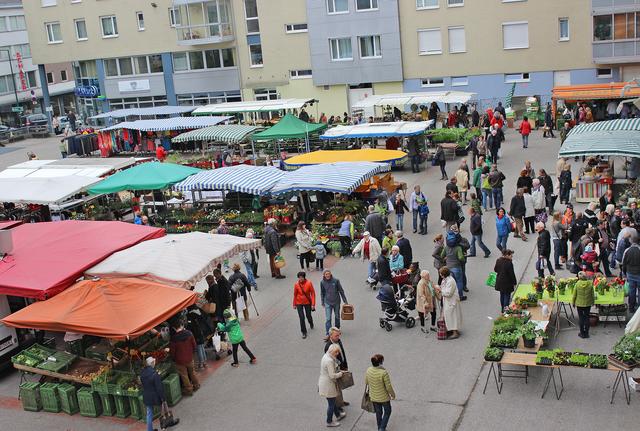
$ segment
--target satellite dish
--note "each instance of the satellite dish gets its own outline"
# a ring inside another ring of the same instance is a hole
[[[13,246],[12,235],[11,230],[0,230],[0,255],[5,255],[10,254],[13,250]]]

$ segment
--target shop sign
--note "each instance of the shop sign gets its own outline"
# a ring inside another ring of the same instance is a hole
[[[96,97],[99,95],[99,90],[97,86],[92,85],[90,86],[77,86],[74,91],[75,94],[80,97],[85,97],[89,98]]]
[[[16,57],[18,68],[20,80],[21,88],[22,91],[26,91],[28,87],[27,86],[26,79],[24,71],[24,67],[21,54],[20,52],[16,52]]]
[[[118,81],[118,88],[121,93],[127,92],[131,92],[150,91],[150,81],[147,79],[143,79],[139,80]]]

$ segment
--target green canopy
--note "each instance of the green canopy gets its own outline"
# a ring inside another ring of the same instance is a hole
[[[299,119],[291,114],[287,114],[275,125],[268,129],[262,132],[254,134],[251,138],[255,141],[266,141],[284,139],[304,139],[307,135],[319,132],[327,127],[327,125],[323,123],[308,123]]]
[[[91,194],[95,194],[114,193],[125,190],[155,190],[164,189],[194,174],[200,172],[200,169],[170,163],[148,162],[136,166],[117,173],[107,178],[87,190]]]

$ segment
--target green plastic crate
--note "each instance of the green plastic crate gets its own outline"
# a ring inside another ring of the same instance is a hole
[[[130,403],[128,397],[122,396],[114,396],[116,411],[115,416],[121,418],[126,418],[131,414],[130,407]]]
[[[135,419],[140,420],[143,418],[146,418],[146,408],[141,404],[137,395],[130,397],[126,397],[130,404],[130,408],[131,412],[130,416]]]
[[[60,403],[58,397],[58,384],[54,383],[43,383],[40,387],[40,392],[42,403],[43,410],[47,412],[58,413],[61,409]]]
[[[87,387],[82,387],[77,392],[77,398],[81,416],[92,417],[97,417],[101,415],[102,411],[102,405],[100,397],[98,393],[94,391]]]
[[[105,416],[114,416],[116,412],[115,401],[112,395],[107,394],[99,393],[102,409],[102,414]]]
[[[29,411],[34,411],[36,412],[42,410],[42,405],[40,393],[40,384],[36,382],[26,382],[22,384],[21,383],[19,391],[21,402],[22,400],[23,409]]]
[[[58,393],[61,405],[61,410],[70,415],[73,415],[79,412],[79,409],[77,395],[77,391],[75,386],[67,383],[63,383],[58,385]]]
[[[181,388],[180,383],[180,378],[177,373],[173,373],[168,376],[162,381],[165,395],[167,402],[169,406],[174,406],[181,400],[182,396]]]
[[[146,406],[144,403],[142,394],[137,397],[142,412],[142,416],[140,419],[141,421],[146,422]],[[154,406],[153,409],[153,419],[157,419],[160,416],[161,412],[161,407],[159,406]]]

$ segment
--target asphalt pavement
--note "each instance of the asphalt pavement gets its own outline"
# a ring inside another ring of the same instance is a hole
[[[484,214],[485,242],[493,252],[491,258],[471,257],[467,266],[469,285],[468,300],[462,303],[463,321],[459,340],[438,341],[434,332],[425,336],[418,327],[408,329],[397,323],[389,333],[379,327],[380,305],[365,283],[367,265],[354,258],[340,260],[329,256],[324,262],[342,282],[349,302],[355,305],[355,320],[342,323],[343,341],[356,385],[343,393],[350,404],[340,430],[376,430],[375,416],[360,410],[364,376],[371,354],[382,353],[396,393],[389,431],[432,430],[534,430],[558,428],[575,429],[635,429],[640,421],[639,396],[633,392],[631,406],[627,406],[620,391],[613,405],[609,401],[615,374],[607,371],[584,369],[563,369],[565,391],[558,402],[550,391],[541,399],[546,375],[535,369],[530,370],[529,381],[506,380],[500,396],[492,385],[482,394],[487,368],[482,358],[494,317],[499,313],[499,294],[483,284],[499,253],[495,245],[494,211]],[[173,410],[182,421],[176,429],[193,430],[225,429],[244,430],[323,430],[326,402],[316,393],[320,361],[323,353],[324,313],[321,307],[314,313],[315,327],[307,339],[301,339],[296,311],[292,308],[292,290],[298,268],[294,248],[290,245],[283,251],[288,264],[282,272],[288,277],[282,281],[269,278],[268,260],[260,260],[259,289],[254,295],[260,316],[251,307],[251,321],[241,322],[249,346],[259,360],[255,366],[240,351],[240,368],[232,368],[227,358],[210,364],[209,370],[201,374],[203,385],[193,397],[181,401]],[[107,418],[92,419],[60,414],[23,412],[16,399],[19,375],[11,371],[0,376],[0,408],[4,423],[17,430],[144,430],[140,422]],[[535,169],[544,168],[554,176],[559,139],[541,139],[542,131],[534,131],[527,150],[522,149],[518,133],[509,129],[499,168],[506,174],[505,199],[508,203],[515,191],[516,177],[527,159]],[[410,191],[414,184],[420,184],[430,203],[427,237],[405,232],[412,244],[414,259],[435,275],[431,257],[433,236],[441,232],[439,203],[444,194],[445,181],[440,181],[439,169],[428,165],[417,175],[406,169],[394,173],[397,180],[406,182]],[[552,346],[594,353],[609,353],[614,343],[623,333],[623,329],[612,324],[593,328],[589,340],[578,339],[576,328],[569,328],[547,342]],[[527,283],[535,275],[534,262],[535,234],[527,242],[509,237],[508,247],[515,250],[514,263],[517,276]],[[57,146],[54,141],[30,144],[41,158],[56,156]],[[0,155],[0,167],[15,163],[15,151]],[[454,174],[461,158],[446,163],[449,176]],[[311,271],[309,277],[319,291],[320,273]],[[468,235],[468,221],[462,227],[462,235]]]

